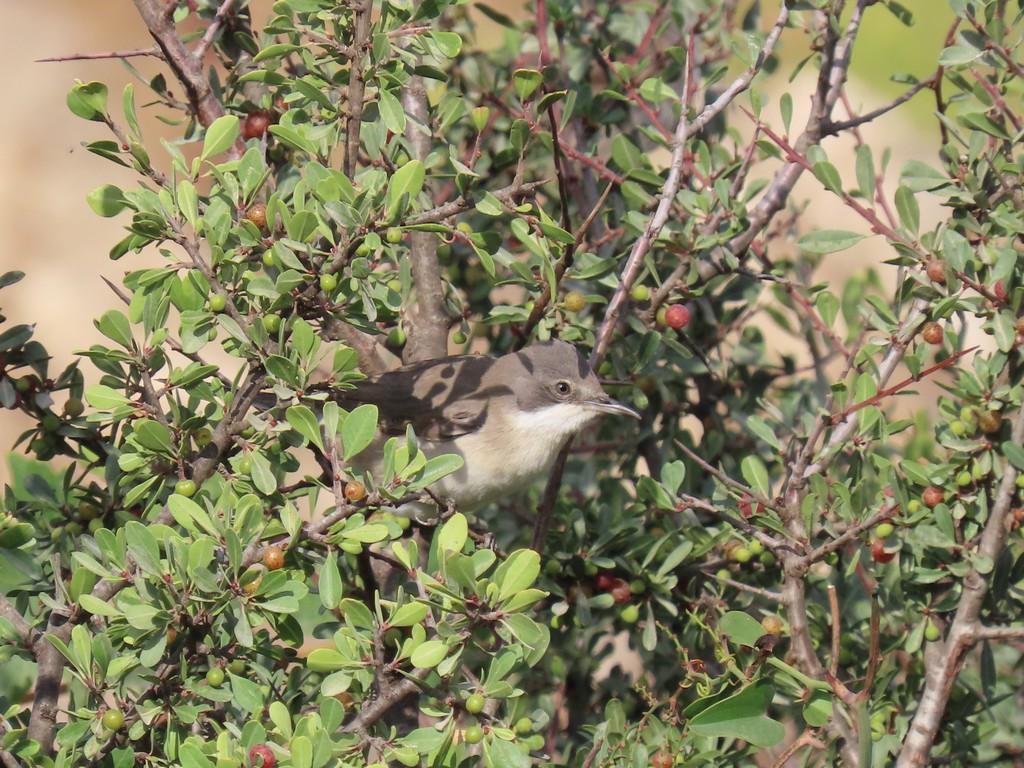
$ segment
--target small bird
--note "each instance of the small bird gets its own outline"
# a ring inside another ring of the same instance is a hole
[[[379,477],[381,445],[389,436],[404,435],[408,424],[414,429],[420,449],[428,459],[441,454],[458,454],[464,461],[462,468],[436,482],[430,489],[439,498],[451,500],[459,511],[471,512],[517,489],[547,470],[566,441],[603,413],[640,417],[636,411],[610,398],[578,349],[568,343],[556,340],[533,345],[521,351],[495,358],[483,356],[456,356],[415,363],[357,383],[355,388],[332,395],[344,409],[368,402],[379,407],[378,439],[353,463]]]

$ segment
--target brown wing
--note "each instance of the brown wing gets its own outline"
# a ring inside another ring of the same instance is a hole
[[[342,407],[352,407],[357,404],[368,403],[376,405],[380,413],[380,428],[386,435],[403,435],[410,423],[418,437],[434,440],[453,439],[478,429],[487,418],[487,393],[483,392],[482,381],[485,373],[494,362],[491,358],[475,356],[460,356],[413,364],[358,383],[354,389],[336,393],[334,397]]]

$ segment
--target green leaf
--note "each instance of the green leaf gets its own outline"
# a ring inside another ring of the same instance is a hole
[[[98,410],[112,410],[121,406],[127,405],[130,401],[125,395],[105,385],[93,385],[86,390],[85,395],[86,399],[91,406]]]
[[[115,216],[130,206],[121,189],[113,185],[104,184],[89,193],[86,197],[88,204],[97,215],[108,218]]]
[[[1013,466],[1020,472],[1024,472],[1024,447],[1009,441],[1002,443],[1001,449],[1002,453]]]
[[[463,457],[456,454],[444,454],[429,459],[425,465],[410,482],[418,487],[428,487],[442,478],[455,472],[462,468],[464,461]]]
[[[133,424],[133,433],[139,444],[152,451],[167,455],[175,454],[175,448],[170,430],[166,425],[151,419],[138,419]]]
[[[825,254],[845,250],[866,237],[858,233],[836,230],[820,230],[801,237],[797,242],[797,246],[808,253],[819,254]]]
[[[179,749],[177,755],[181,768],[213,768],[213,764],[196,744],[190,741],[186,741]]]
[[[448,647],[442,640],[429,640],[422,643],[414,649],[411,655],[411,661],[413,665],[420,668],[429,669],[436,667],[447,655]]]
[[[479,212],[489,216],[499,216],[506,213],[500,201],[491,192],[486,192],[482,198],[476,204],[476,208]]]
[[[518,69],[513,72],[513,85],[520,102],[526,102],[543,82],[543,77],[542,73],[536,70],[526,69]]]
[[[412,626],[420,623],[425,619],[429,612],[428,606],[422,603],[406,603],[395,610],[388,619],[387,624],[394,627],[403,627]]]
[[[749,455],[741,461],[741,472],[746,482],[750,486],[760,495],[765,498],[771,498],[771,489],[768,472],[764,464],[759,457],[753,455]]]
[[[105,336],[126,349],[131,350],[132,344],[131,325],[127,317],[121,312],[117,310],[109,310],[98,319],[94,323],[98,330]]]
[[[951,180],[946,174],[936,170],[919,160],[910,160],[904,164],[901,171],[900,184],[905,186],[910,190],[914,192],[933,190],[949,184]]]
[[[323,452],[324,448],[319,421],[314,413],[309,407],[302,405],[295,405],[287,408],[285,416],[288,424]]]
[[[514,552],[498,567],[494,575],[494,581],[499,586],[498,600],[502,601],[533,585],[540,573],[540,554],[534,550],[522,549]]]
[[[344,461],[348,462],[368,447],[376,436],[378,420],[378,411],[377,406],[370,404],[363,404],[354,409],[347,415],[341,428]]]
[[[445,553],[455,553],[461,551],[468,538],[468,521],[462,513],[456,513],[447,521],[443,524],[437,535],[437,545],[440,552]]]
[[[325,558],[325,561],[319,572],[319,594],[322,605],[329,610],[335,609],[341,601],[343,593],[343,586],[336,558],[329,552]]]
[[[901,185],[897,188],[895,195],[895,202],[901,225],[909,232],[916,235],[919,230],[920,224],[920,212],[918,203],[914,194],[908,187]]]
[[[177,190],[177,200],[178,206],[182,214],[191,227],[198,231],[202,222],[199,216],[198,205],[198,199],[195,186],[190,182],[186,180],[182,180],[179,184]]]
[[[813,690],[810,697],[804,704],[803,711],[804,720],[809,726],[819,728],[825,726],[831,718],[833,711],[833,705],[832,698],[825,691]]]
[[[718,629],[737,644],[754,647],[756,643],[765,633],[761,623],[748,614],[742,611],[729,611],[719,620]]]
[[[107,114],[107,101],[108,91],[106,86],[102,83],[93,81],[88,83],[77,82],[67,96],[67,104],[70,110],[77,116],[87,120],[100,122],[105,121]]]
[[[80,596],[78,603],[85,610],[94,615],[103,616],[119,616],[123,615],[121,610],[120,610],[106,601],[87,593]]]
[[[255,486],[263,495],[268,496],[273,494],[277,489],[277,481],[269,461],[265,455],[259,450],[254,450],[249,454],[252,461],[252,468],[251,477]]]
[[[238,116],[232,115],[226,115],[217,119],[208,127],[205,135],[201,158],[205,160],[212,156],[220,154],[224,152],[233,145],[239,134],[240,129]]]
[[[386,218],[389,222],[394,222],[407,205],[419,194],[423,187],[425,179],[425,168],[423,163],[417,159],[409,161],[395,172],[389,182],[385,200]]]
[[[782,724],[765,716],[774,695],[774,687],[766,681],[760,681],[748,686],[736,694],[713,704],[692,717],[689,722],[689,729],[692,734],[709,737],[742,739],[758,747],[770,747],[780,743],[786,735]]]
[[[842,194],[842,180],[840,175],[834,165],[827,161],[819,161],[813,165],[813,172],[816,178],[829,190],[837,194]]]
[[[397,135],[401,135],[405,132],[407,121],[406,115],[399,99],[389,91],[382,90],[379,94],[379,108],[381,119],[387,129]]]

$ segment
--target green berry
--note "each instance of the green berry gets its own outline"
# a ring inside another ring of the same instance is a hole
[[[758,556],[764,552],[764,545],[758,539],[752,539],[747,545],[747,547],[753,555]]]
[[[281,316],[276,314],[268,314],[263,317],[262,320],[263,325],[266,331],[271,334],[276,334],[279,330],[281,326],[282,320]]]
[[[890,536],[894,531],[894,526],[890,523],[884,522],[877,525],[875,529],[875,534],[877,538],[884,539]]]
[[[227,671],[236,676],[244,676],[246,672],[246,665],[244,661],[240,659],[235,659],[228,664]]]
[[[753,554],[749,548],[744,545],[733,550],[732,555],[732,559],[739,563],[747,563],[752,559]]]
[[[635,285],[632,289],[630,295],[633,301],[639,303],[647,301],[650,296],[650,291],[648,287],[643,285]]]
[[[921,510],[921,502],[917,499],[911,499],[907,505],[907,511],[911,513],[915,513]]]
[[[471,714],[478,714],[483,711],[486,701],[484,696],[479,693],[475,693],[466,698],[465,705],[465,710]]]
[[[578,312],[584,309],[586,302],[585,296],[581,292],[573,291],[567,294],[564,301],[565,309],[570,312]]]
[[[78,508],[78,518],[84,522],[88,522],[101,517],[101,511],[97,506],[89,502],[82,502]]]
[[[102,715],[102,723],[105,728],[110,731],[118,731],[123,725],[125,720],[125,716],[119,709],[109,709]]]
[[[974,407],[966,406],[960,410],[960,418],[968,427],[972,428],[977,425],[978,419],[977,411]]]
[[[475,724],[465,729],[464,736],[467,743],[472,744],[476,744],[483,740],[484,736],[484,731],[480,725]]]
[[[213,667],[206,673],[206,682],[212,687],[216,688],[221,686],[224,682],[225,678],[225,674],[224,670],[218,667]]]
[[[630,592],[635,595],[642,594],[647,590],[647,583],[642,579],[637,578],[630,581],[629,586]]]
[[[933,621],[929,620],[924,631],[924,639],[929,642],[934,642],[939,640],[941,636],[941,632],[938,626]]]
[[[962,437],[966,435],[968,430],[966,423],[959,419],[952,420],[949,425],[950,432],[955,436]]]
[[[190,498],[196,493],[197,487],[195,482],[191,480],[185,479],[179,481],[175,484],[174,491],[179,495]]]
[[[971,472],[964,470],[957,474],[956,479],[957,486],[964,487],[971,485],[973,481],[973,478]]]
[[[76,418],[82,415],[84,411],[84,404],[82,400],[77,398],[70,398],[65,404],[63,410],[64,414],[70,418]]]
[[[337,278],[334,274],[328,273],[320,275],[319,282],[319,286],[324,292],[331,293],[337,288],[338,282]]]
[[[523,717],[518,719],[514,725],[513,729],[515,733],[520,735],[530,733],[533,729],[533,723],[529,717]]]
[[[758,559],[761,564],[766,567],[770,567],[775,565],[776,559],[773,553],[766,551],[761,553]]]
[[[88,524],[88,531],[94,535],[99,529],[104,527],[102,519],[97,518],[89,521]]]
[[[246,455],[239,459],[236,465],[236,469],[238,473],[247,475],[251,474],[253,464],[251,456]]]
[[[262,257],[262,262],[265,267],[271,267],[275,266],[276,262],[276,258],[272,250],[268,250],[263,252]]]
[[[396,326],[389,334],[387,338],[387,344],[390,348],[397,349],[403,347],[407,340],[406,332],[400,326]]]
[[[403,231],[397,227],[391,227],[386,230],[385,237],[386,241],[391,244],[396,244],[402,242],[404,235]]]
[[[44,431],[53,432],[59,428],[61,424],[60,418],[52,412],[47,412],[41,421],[41,425]]]
[[[623,622],[627,624],[633,624],[638,621],[640,614],[639,607],[634,603],[624,606],[620,612],[620,617]]]
[[[1020,489],[1024,489],[1024,473],[1022,473],[1017,476],[1015,483],[1016,487]]]
[[[195,431],[193,439],[197,447],[204,448],[212,442],[213,437],[213,433],[211,429],[207,427],[203,427]]]
[[[227,298],[225,295],[218,293],[214,293],[209,298],[209,306],[211,310],[216,313],[222,312],[226,308],[227,302]]]
[[[459,345],[464,345],[467,341],[467,334],[460,330],[454,333],[452,340],[454,344]]]

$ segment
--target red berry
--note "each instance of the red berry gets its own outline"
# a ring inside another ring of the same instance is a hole
[[[1007,297],[1005,282],[1002,280],[998,280],[993,286],[993,294],[997,301],[1005,304]]]
[[[267,216],[266,205],[259,203],[251,206],[246,210],[245,217],[252,223],[259,228],[265,227],[267,222]]]
[[[630,589],[628,582],[621,578],[617,578],[614,585],[609,591],[613,598],[614,603],[620,605],[628,602],[632,599],[633,595]]]
[[[934,345],[939,345],[943,343],[943,331],[942,326],[938,323],[933,321],[929,321],[922,327],[922,338],[928,343]]]
[[[361,482],[355,481],[349,481],[344,488],[344,496],[351,502],[356,502],[362,500],[366,495],[365,487]]]
[[[594,585],[596,589],[605,592],[609,591],[614,587],[617,580],[610,572],[604,571],[595,576]]]
[[[243,140],[263,137],[267,132],[271,122],[269,114],[265,111],[261,110],[257,110],[247,115],[242,123],[241,129],[241,133]]]
[[[945,495],[943,489],[936,486],[929,486],[922,494],[922,500],[925,505],[930,508],[933,508],[944,501]]]
[[[276,757],[274,753],[267,744],[261,743],[252,747],[249,752],[249,760],[253,768],[274,768],[276,764]]]
[[[664,751],[660,751],[651,758],[650,762],[651,768],[671,768],[674,763],[674,757],[668,752]]]
[[[935,282],[945,282],[946,265],[943,259],[933,258],[926,263],[926,273],[929,279]]]
[[[276,570],[282,567],[284,563],[284,553],[280,546],[273,545],[266,548],[263,557],[263,563],[268,570]]]
[[[998,412],[989,410],[980,412],[978,419],[979,425],[983,433],[991,434],[999,431],[1002,423],[1002,418]]]
[[[879,539],[875,539],[871,544],[871,553],[874,560],[879,563],[883,564],[891,562],[894,559],[896,552],[887,552],[883,541]]]
[[[679,304],[673,304],[666,309],[665,318],[665,322],[668,327],[679,330],[687,326],[690,320],[690,311],[685,305]]]

